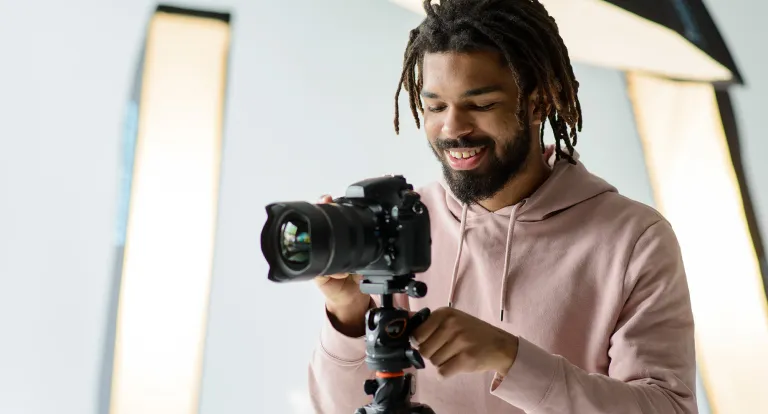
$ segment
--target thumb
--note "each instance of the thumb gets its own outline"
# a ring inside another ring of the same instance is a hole
[[[333,200],[331,196],[326,194],[324,195],[323,195],[319,198],[318,203],[322,204],[331,203]]]

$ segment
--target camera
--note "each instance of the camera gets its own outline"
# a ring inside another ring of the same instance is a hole
[[[347,187],[345,195],[328,204],[316,204],[305,202],[276,202],[266,206],[267,218],[261,234],[261,245],[264,256],[270,266],[268,279],[274,282],[302,281],[325,275],[351,273],[363,275],[367,280],[387,280],[397,277],[426,271],[431,263],[431,239],[429,214],[419,195],[402,175],[390,175],[359,181]]]
[[[424,361],[418,351],[410,348],[409,335],[429,317],[429,309],[425,308],[411,316],[407,310],[394,307],[393,294],[404,293],[413,298],[425,297],[427,290],[426,283],[414,280],[415,274],[425,272],[431,266],[431,233],[429,213],[420,196],[402,175],[390,175],[360,181],[349,186],[345,195],[328,204],[314,204],[306,202],[279,202],[266,205],[267,219],[261,234],[262,251],[269,265],[268,279],[274,282],[302,281],[325,275],[352,273],[364,276],[359,289],[364,293],[381,295],[381,306],[367,311],[365,318],[366,365],[376,372],[376,379],[367,379],[362,387],[365,393],[373,396],[372,402],[358,409],[354,414],[435,414],[428,405],[411,402],[413,374],[404,372],[410,367],[424,369]]]

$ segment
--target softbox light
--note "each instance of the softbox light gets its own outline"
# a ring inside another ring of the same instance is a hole
[[[160,5],[154,12],[147,28],[132,95],[129,99],[122,150],[123,160],[116,240],[115,290],[109,325],[104,377],[99,414],[190,414],[198,412],[210,287],[216,231],[230,34],[230,14]]]
[[[722,98],[710,84],[696,82],[683,82],[630,73],[628,77],[628,87],[656,206],[672,224],[679,240],[686,269],[696,325],[697,360],[706,396],[700,395],[700,401],[708,401],[713,414],[768,412],[768,394],[761,390],[768,381],[768,308],[761,272],[762,245],[750,224],[748,204],[745,200],[728,137],[731,128]]]
[[[744,82],[731,54],[712,17],[702,0],[605,0],[622,9],[633,13],[649,21],[675,32],[699,49],[721,66],[730,72],[730,77],[724,76],[726,82],[740,84]],[[709,80],[715,84],[718,79],[713,76]]]
[[[721,36],[701,0],[539,0],[554,18],[565,41],[572,61],[593,65],[646,73],[669,78],[721,83],[741,83],[742,79]],[[425,15],[422,0],[390,0],[418,14]]]

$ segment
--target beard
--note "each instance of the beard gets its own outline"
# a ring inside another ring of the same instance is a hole
[[[454,139],[437,139],[434,145],[429,145],[436,157],[441,163],[444,177],[450,189],[458,200],[465,204],[471,204],[493,197],[513,178],[525,167],[531,147],[531,143],[529,127],[526,126],[514,139],[506,140],[501,149],[502,157],[498,156],[496,149],[498,143],[489,137],[478,137]],[[459,171],[452,169],[446,159],[447,155],[444,151],[456,148],[469,148],[485,146],[483,165],[475,170]]]

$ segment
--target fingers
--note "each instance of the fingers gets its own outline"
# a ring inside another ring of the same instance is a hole
[[[435,365],[439,365],[453,355],[454,348],[456,348],[458,344],[456,340],[457,331],[448,324],[444,323],[434,331],[425,339],[418,344],[419,351],[423,356],[431,361]]]
[[[447,378],[453,376],[462,372],[469,371],[468,366],[470,365],[467,361],[467,355],[463,353],[457,353],[452,355],[448,360],[436,367],[439,375],[444,378]]]
[[[344,274],[335,274],[333,275],[323,275],[315,277],[314,279],[318,286],[321,286],[333,279],[345,279],[352,276],[355,283],[359,283],[362,277],[362,276],[358,275]]]
[[[415,329],[412,335],[413,340],[420,346],[422,344],[439,328],[445,318],[448,316],[450,309],[445,308],[441,308],[432,313],[419,327]]]
[[[431,331],[429,335],[418,342],[419,352],[426,358],[432,360],[432,357],[437,354],[447,352],[442,348],[450,347],[455,343],[454,339],[457,332],[445,323],[443,323],[435,329]],[[429,319],[427,319],[422,326],[423,326],[429,323]],[[420,331],[421,326],[415,330]]]
[[[333,278],[326,276],[316,276],[314,279],[315,282],[317,286],[322,286],[334,279]]]
[[[326,195],[321,196],[318,201],[319,204],[324,204],[331,203],[333,200],[331,196],[326,194]]]
[[[442,317],[436,328],[426,326],[430,331],[419,332],[420,335],[427,335],[423,332],[429,333],[417,346],[419,351],[437,370],[439,375],[444,378],[466,371],[472,371],[475,367],[471,366],[472,362],[467,353],[471,344],[465,338],[462,334],[461,324],[456,320],[456,315],[449,314]],[[432,319],[428,318],[426,324]],[[439,316],[439,312],[434,313]]]

